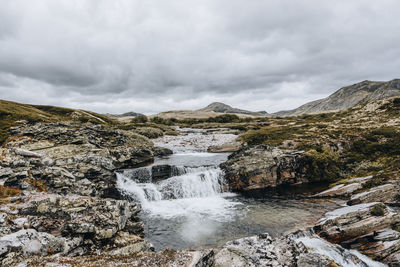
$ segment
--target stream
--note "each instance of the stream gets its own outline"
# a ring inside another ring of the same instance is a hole
[[[229,191],[224,179],[224,174],[218,165],[227,160],[228,153],[207,153],[206,148],[211,145],[218,145],[235,140],[236,135],[211,132],[189,129],[181,129],[181,135],[175,136],[165,136],[155,141],[155,145],[172,149],[174,153],[168,157],[156,159],[155,163],[151,166],[126,170],[117,174],[119,189],[127,196],[141,203],[142,207],[141,217],[145,225],[146,239],[153,244],[157,251],[167,248],[178,249],[194,249],[218,247],[230,240],[261,233],[267,232],[273,236],[278,236],[292,230],[310,225],[321,217],[327,210],[334,209],[337,205],[326,201],[316,200],[296,199],[287,195],[262,192],[262,194],[246,195],[236,194]],[[168,166],[170,177],[165,179],[155,180],[154,168]]]

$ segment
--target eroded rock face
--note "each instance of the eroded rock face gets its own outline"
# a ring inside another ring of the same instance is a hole
[[[118,169],[134,167],[153,160],[152,144],[145,138],[134,134],[103,130],[97,126],[89,127],[67,124],[54,123],[50,124],[37,124],[33,126],[23,126],[12,129],[13,136],[7,144],[7,148],[2,150],[3,159],[0,163],[0,176],[6,186],[18,187],[25,190],[38,184],[34,181],[40,181],[47,191],[64,194],[71,193],[90,196],[101,196],[118,198],[119,194],[115,187],[116,179],[114,171]]]
[[[398,226],[400,223],[400,215],[382,203],[376,202],[362,204],[341,208],[327,213],[325,218],[322,219],[314,228],[319,235],[331,242],[339,244],[347,248],[357,249],[362,253],[372,258],[383,262],[400,264],[396,259],[396,255],[400,253],[400,234]]]
[[[283,150],[270,146],[260,145],[252,147],[246,147],[232,154],[225,163],[220,165],[225,172],[231,189],[237,191],[274,187],[281,185],[286,185],[307,182],[305,165],[306,155],[302,152],[298,152],[287,150]]]
[[[81,196],[65,196],[43,193],[39,193],[10,198],[10,203],[1,206],[2,216],[0,242],[0,258],[5,262],[9,261],[11,251],[19,255],[51,255],[57,253],[61,255],[79,255],[123,248],[131,253],[137,251],[148,250],[152,247],[142,239],[143,233],[143,225],[137,213],[141,210],[140,205],[123,200],[105,199]]]

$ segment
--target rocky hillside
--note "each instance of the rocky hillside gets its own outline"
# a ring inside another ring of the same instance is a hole
[[[22,120],[30,123],[43,122],[62,122],[85,123],[89,123],[105,125],[111,125],[115,123],[115,121],[107,116],[88,111],[83,110],[52,106],[22,104],[10,101],[0,100],[0,145],[4,142],[9,135],[8,130],[12,127],[17,125],[17,122]]]
[[[344,110],[355,106],[359,104],[370,102],[395,96],[400,96],[400,79],[396,79],[386,82],[381,82],[365,81],[352,85],[344,87],[340,89],[328,97],[305,104],[293,110],[276,112],[275,115],[283,116],[305,114],[320,113]]]

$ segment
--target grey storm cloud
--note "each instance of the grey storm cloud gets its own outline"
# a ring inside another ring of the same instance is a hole
[[[311,100],[326,96],[342,86],[363,80],[387,80],[399,77],[400,63],[400,21],[398,17],[400,2],[396,0],[342,0],[332,1],[310,0],[256,0],[252,1],[232,0],[155,1],[121,0],[37,0],[0,0],[0,98],[28,103],[53,104],[90,109],[100,112],[121,112],[131,110],[148,113],[153,113],[168,109],[200,108],[212,101],[221,101],[242,108],[271,111],[292,108]]]

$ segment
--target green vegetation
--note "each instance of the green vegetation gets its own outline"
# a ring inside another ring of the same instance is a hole
[[[132,119],[131,122],[132,123],[147,123],[148,121],[148,120],[147,116],[143,115],[138,115],[138,116]]]
[[[330,180],[336,180],[351,177],[375,175],[373,179],[364,185],[365,189],[385,183],[390,176],[393,180],[393,173],[400,173],[400,97],[379,101],[373,109],[366,105],[353,108],[343,112],[307,115],[279,118],[269,118],[269,125],[260,127],[256,129],[247,131],[240,136],[240,140],[250,145],[264,144],[276,146],[286,149],[303,150],[309,155],[309,167],[307,175],[313,180],[317,181],[322,178]]]
[[[264,127],[260,129],[250,131],[240,137],[240,140],[249,144],[250,145],[265,144],[269,145],[276,146],[280,144],[286,140],[293,140],[297,136],[305,133],[305,129],[298,127],[281,127]]]
[[[315,182],[322,181],[333,181],[337,180],[340,175],[340,164],[339,157],[338,153],[334,152],[328,148],[323,148],[321,152],[313,149],[307,152],[308,158],[307,166],[308,166],[307,172],[307,176],[310,180]]]
[[[162,130],[158,128],[148,127],[140,127],[135,129],[135,132],[139,134],[147,137],[151,139],[157,138],[163,136],[164,134]]]

